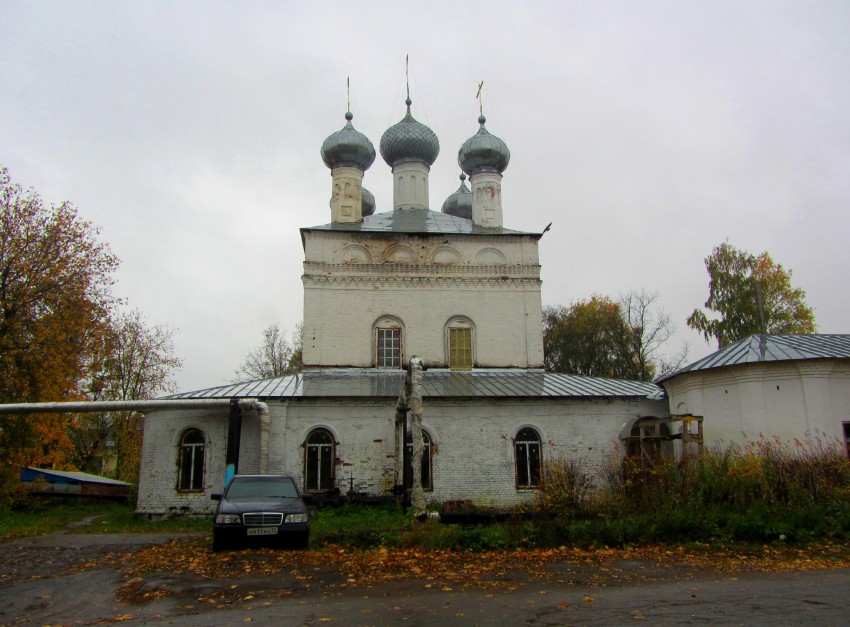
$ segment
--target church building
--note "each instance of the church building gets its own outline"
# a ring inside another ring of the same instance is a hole
[[[414,353],[425,363],[423,435],[425,452],[420,472],[427,499],[437,502],[462,498],[481,506],[512,506],[529,500],[539,485],[542,458],[577,457],[598,468],[616,451],[622,427],[644,417],[665,417],[669,412],[662,388],[650,383],[546,373],[543,369],[541,284],[538,248],[542,234],[506,229],[500,187],[511,156],[506,142],[489,132],[481,115],[478,132],[459,146],[458,162],[463,172],[459,189],[434,210],[429,199],[429,172],[441,149],[436,133],[414,118],[409,97],[405,117],[382,135],[379,148],[393,178],[393,205],[390,211],[375,213],[375,197],[363,187],[363,177],[377,156],[372,142],[354,128],[350,111],[344,127],[324,140],[320,154],[331,175],[330,223],[301,228],[304,257],[303,371],[295,375],[229,385],[174,395],[171,399],[198,399],[199,409],[147,411],[137,511],[149,515],[212,511],[211,492],[221,492],[225,480],[228,437],[234,446],[233,413],[225,408],[203,406],[203,399],[254,399],[268,406],[267,416],[250,409],[238,418],[237,473],[289,472],[299,479],[304,493],[355,492],[381,496],[404,484],[404,453],[410,437],[394,414],[406,363]]]

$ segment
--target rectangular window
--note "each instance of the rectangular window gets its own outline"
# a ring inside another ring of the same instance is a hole
[[[466,328],[448,328],[449,336],[449,368],[455,370],[471,370],[473,366],[472,345],[472,329]]]
[[[202,444],[184,444],[181,451],[180,472],[178,490],[185,491],[198,491],[203,490],[203,474],[204,448]]]
[[[401,368],[401,328],[396,327],[394,328],[376,328],[376,365],[380,368]]]

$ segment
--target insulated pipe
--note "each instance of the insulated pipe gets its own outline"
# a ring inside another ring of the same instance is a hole
[[[257,411],[261,422],[260,445],[260,473],[268,473],[269,449],[270,415],[268,404],[253,398],[241,399],[185,399],[151,400],[99,401],[64,402],[30,403],[0,404],[0,414],[67,413],[75,413],[121,411],[137,411],[141,412],[161,410],[192,410],[197,409],[230,408],[232,400],[236,400],[239,408]]]
[[[0,414],[65,413],[75,413],[121,411],[137,411],[142,412],[160,410],[185,410],[219,408],[223,409],[229,407],[232,399],[171,399],[169,400],[141,400],[107,401],[57,402],[0,404]],[[260,406],[268,413],[268,406],[255,398],[238,399],[239,406],[244,409],[251,409],[260,412]]]

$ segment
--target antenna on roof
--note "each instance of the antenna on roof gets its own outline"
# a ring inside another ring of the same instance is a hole
[[[484,81],[482,80],[479,84],[477,92],[475,98],[479,100],[480,115],[483,116],[483,96],[482,92],[483,86]]]

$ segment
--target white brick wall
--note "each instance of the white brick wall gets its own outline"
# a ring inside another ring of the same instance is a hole
[[[544,457],[562,455],[586,460],[591,468],[600,469],[615,449],[620,428],[626,420],[637,415],[663,416],[667,413],[666,402],[642,400],[567,400],[545,399],[520,400],[426,401],[423,425],[432,437],[434,491],[426,496],[431,500],[469,499],[480,505],[512,505],[534,497],[531,492],[515,490],[513,436],[524,426],[532,426],[541,434]],[[290,472],[303,481],[304,441],[311,430],[321,426],[336,435],[336,483],[343,494],[349,490],[349,477],[353,477],[355,491],[384,495],[397,480],[394,423],[395,399],[361,400],[300,399],[289,402],[270,402],[271,422],[269,472]],[[210,493],[221,491],[224,473],[227,412],[182,411],[152,412],[146,417],[142,473],[139,488],[138,512],[153,514],[213,511]],[[180,494],[176,490],[179,435],[190,426],[202,429],[208,436],[205,493]],[[255,472],[259,469],[259,432],[256,414],[245,412],[240,452],[240,473]]]

